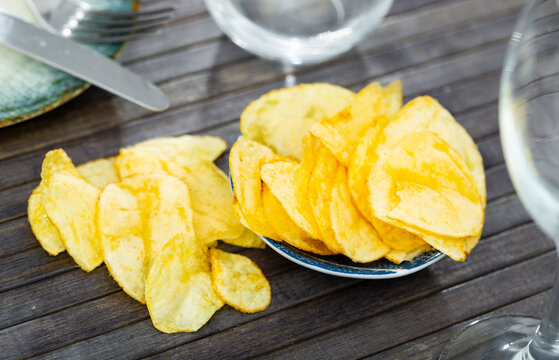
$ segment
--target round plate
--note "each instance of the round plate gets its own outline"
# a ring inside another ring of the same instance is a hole
[[[88,88],[89,84],[66,73],[6,48],[0,45],[2,53],[0,60],[0,108],[0,127],[11,125],[34,117],[57,107],[75,97]],[[118,11],[129,11],[135,9],[137,0],[87,0],[92,4],[103,9]],[[112,44],[96,44],[87,45],[95,50],[109,57],[116,57],[122,48],[124,43],[116,43]],[[31,15],[24,13],[28,8],[21,8],[21,17],[29,19]]]
[[[441,259],[445,255],[437,250],[432,250],[416,257],[411,261],[404,261],[399,264],[395,264],[383,258],[369,263],[357,263],[342,255],[330,255],[328,256],[318,255],[298,249],[284,242],[280,242],[259,235],[260,238],[270,247],[280,255],[297,264],[316,271],[327,274],[342,277],[366,279],[385,279],[401,277],[412,274],[433,264]],[[232,180],[230,172],[229,177],[231,189],[235,189]]]

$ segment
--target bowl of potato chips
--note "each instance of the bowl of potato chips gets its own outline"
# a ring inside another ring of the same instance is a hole
[[[330,84],[307,84],[273,91],[250,103],[241,116],[241,136],[230,151],[230,174],[236,214],[243,224],[257,234],[278,253],[299,264],[318,271],[339,276],[362,278],[389,278],[407,275],[427,267],[446,255],[457,261],[463,261],[480,239],[484,219],[486,198],[484,167],[480,153],[466,130],[434,98],[423,96],[412,100],[404,106],[400,81],[394,81],[386,87],[374,82],[356,94],[346,89]]]

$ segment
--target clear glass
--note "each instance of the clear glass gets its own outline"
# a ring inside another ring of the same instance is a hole
[[[391,7],[393,0],[205,0],[208,10],[218,25],[237,45],[261,57],[291,65],[306,65],[325,61],[349,50],[369,33],[380,23]]]
[[[532,0],[522,11],[509,44],[501,79],[499,117],[502,144],[508,169],[515,188],[522,202],[534,220],[555,243],[559,245],[559,0]],[[537,321],[527,316],[504,316],[492,317],[473,323],[460,332],[446,345],[439,359],[507,359],[524,360],[533,359],[542,360],[559,359],[559,277],[556,273],[552,294],[543,318]]]

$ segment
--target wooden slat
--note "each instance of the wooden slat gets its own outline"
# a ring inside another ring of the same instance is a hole
[[[304,359],[318,353],[329,359],[357,359],[376,351],[386,349],[416,337],[464,320],[470,316],[482,314],[504,305],[524,298],[547,289],[551,286],[557,257],[554,251],[530,260],[490,274],[483,278],[478,278],[444,291],[407,304],[392,311],[386,311],[373,318],[362,317],[349,327],[340,328],[309,340],[266,355],[262,359],[290,358],[295,355]],[[155,358],[168,359],[178,359],[186,355],[198,358],[208,358],[213,349],[209,348],[203,349],[190,347],[166,352]],[[211,355],[223,358],[234,358],[234,354],[245,354],[238,348],[225,348],[223,352]],[[301,320],[309,319],[313,315],[318,315],[315,311],[314,314],[306,314]],[[339,306],[349,307],[354,304],[346,303]],[[395,336],[383,336],[389,332]],[[485,291],[477,291],[482,286]],[[436,312],[428,309],[439,309]],[[343,347],[344,351],[336,351]],[[475,302],[475,307],[470,306]]]
[[[0,158],[14,155],[25,149],[43,147],[61,140],[82,135],[86,132],[113,126],[149,114],[146,111],[121,99],[105,95],[99,100],[96,95],[105,94],[99,90],[93,89],[64,106],[64,110],[58,109],[31,122],[2,130],[4,136],[0,144]],[[282,77],[281,69],[260,60],[252,60],[229,68],[212,70],[178,79],[174,78],[172,82],[163,85],[164,91],[169,95],[174,106],[183,106],[192,101],[198,101],[225,91],[229,91],[268,81],[276,81],[270,88],[283,86],[278,79]],[[479,17],[487,17],[494,11],[502,12],[518,5],[516,1],[508,5],[506,1],[495,1],[496,8],[485,5],[486,1],[476,0],[459,5],[452,3],[445,17],[440,15],[447,27],[451,25],[455,28],[469,22],[464,17],[470,21]],[[389,45],[394,43],[396,34],[400,35],[400,40],[414,36],[424,28],[433,30],[433,25],[440,22],[433,22],[426,12],[403,17],[394,25],[387,24],[387,29],[383,33],[381,28],[376,32],[375,41]],[[336,63],[336,72],[327,74],[311,71],[304,79],[300,73],[301,81],[325,81],[347,85],[373,77],[382,75],[380,64],[376,64],[368,71],[372,74],[350,71],[357,66],[358,70],[364,66],[354,60],[341,62],[348,64],[344,69],[340,69],[340,64]],[[488,63],[491,68],[496,69],[503,62],[499,59]],[[486,70],[478,64],[476,74]],[[209,60],[202,62],[211,67],[213,63]],[[54,128],[50,125],[54,120],[59,125]],[[343,79],[339,79],[340,72],[346,74]],[[435,29],[439,31],[449,30],[444,27]],[[459,72],[453,71],[452,77],[458,76]],[[83,110],[84,106],[89,110],[86,114]],[[493,31],[486,31],[485,34],[493,34]],[[416,50],[425,53],[425,48]],[[508,37],[507,32],[500,37]],[[256,96],[268,90],[258,92]],[[496,30],[497,35],[503,30]],[[407,69],[411,64],[404,64]],[[417,16],[421,20],[414,20]],[[208,59],[213,55],[209,54]]]

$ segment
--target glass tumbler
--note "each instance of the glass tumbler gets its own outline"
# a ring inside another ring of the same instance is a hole
[[[205,0],[208,11],[219,26],[232,41],[242,48],[264,58],[292,65],[305,65],[322,62],[348,51],[376,27],[380,23],[391,7],[393,0]]]

